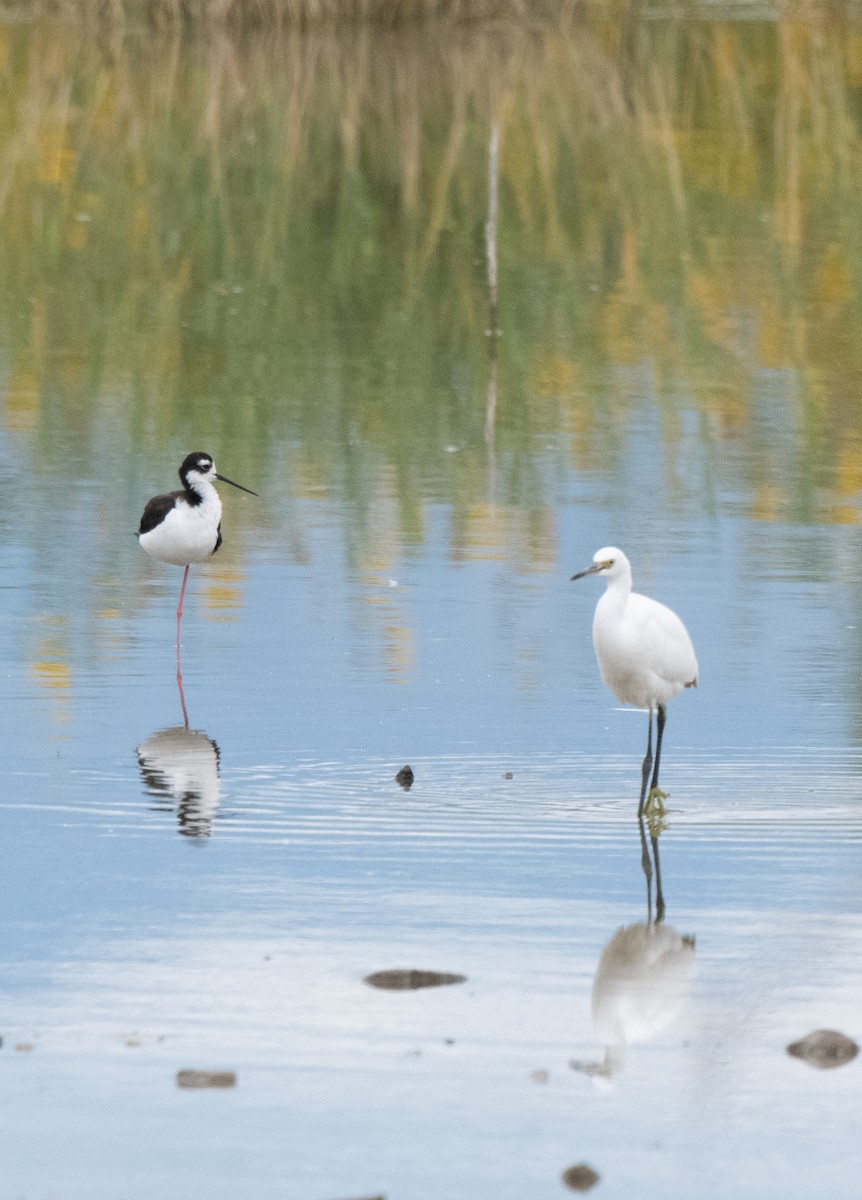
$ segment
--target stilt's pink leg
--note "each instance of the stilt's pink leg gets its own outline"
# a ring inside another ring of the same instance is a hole
[[[184,694],[179,648],[178,642],[177,651],[177,672],[176,676],[183,717],[184,728],[188,729],[189,725],[188,716]]]
[[[183,602],[189,571],[189,563],[185,566],[177,613],[177,618],[178,626],[181,619],[183,611]]]
[[[177,612],[177,638],[176,645],[177,681],[184,721],[184,727],[188,729],[188,719],[183,688],[180,653],[181,643],[180,635],[184,596],[189,572],[189,565],[186,564],[184,572]]]

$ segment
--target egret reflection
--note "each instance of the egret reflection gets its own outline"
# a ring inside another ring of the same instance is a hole
[[[205,732],[178,726],[157,731],[137,747],[137,757],[142,779],[146,792],[155,800],[151,807],[154,811],[176,811],[179,834],[193,838],[210,837],[219,805],[220,791],[218,745]]]
[[[647,920],[619,928],[602,949],[594,978],[591,1001],[592,1020],[595,1033],[604,1046],[604,1059],[597,1062],[571,1061],[571,1066],[597,1080],[610,1080],[623,1069],[631,1044],[649,1040],[671,1025],[682,1009],[690,993],[695,968],[695,937],[681,934],[664,922],[665,905],[662,890],[657,835],[651,833],[648,842],[643,820],[639,819],[643,868],[647,885]],[[652,905],[652,882],[656,884],[655,917]]]

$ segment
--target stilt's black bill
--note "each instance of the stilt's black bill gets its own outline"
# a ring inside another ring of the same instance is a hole
[[[228,484],[255,496],[259,496],[259,494],[251,490],[220,474],[216,473],[215,478],[221,482],[228,483]]]

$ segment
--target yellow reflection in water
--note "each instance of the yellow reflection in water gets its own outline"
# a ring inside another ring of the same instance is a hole
[[[712,452],[717,437],[737,451],[716,457],[714,495],[703,495],[704,512],[722,495],[738,495],[758,519],[856,520],[855,439],[862,382],[862,340],[858,339],[862,241],[854,234],[862,189],[862,140],[856,91],[862,70],[862,34],[849,15],[779,12],[775,21],[677,20],[627,6],[533,27],[382,35],[377,31],[178,38],[153,32],[110,45],[41,18],[0,36],[0,234],[4,428],[24,436],[38,468],[65,469],[69,445],[90,468],[108,453],[119,463],[195,430],[214,430],[211,448],[228,473],[255,486],[256,465],[271,452],[290,459],[276,486],[293,501],[335,498],[353,561],[397,563],[403,547],[427,537],[431,504],[450,506],[453,559],[515,560],[519,569],[553,570],[556,541],[548,472],[528,478],[542,436],[568,434],[574,466],[611,476],[625,470],[627,440],[659,404],[665,464]],[[486,218],[488,132],[493,119],[500,132],[498,387],[493,454],[482,443],[488,377],[486,280],[478,231]],[[238,579],[215,573],[201,586],[204,608],[224,617],[243,603]],[[307,553],[312,504],[296,505],[278,532],[298,557]],[[780,429],[768,406],[805,413]],[[259,520],[246,509],[231,527]],[[776,399],[762,397],[765,371]]]
[[[504,506],[490,502],[479,502],[470,506],[465,514],[464,530],[453,556],[456,561],[503,561],[506,556],[503,533],[506,521]]]
[[[51,720],[57,724],[64,725],[70,721],[71,673],[69,662],[67,640],[63,634],[46,634],[37,644],[29,663],[30,676],[37,688],[45,692],[50,699],[48,711]]]
[[[200,588],[201,604],[208,619],[219,620],[236,620],[244,602],[243,586],[246,574],[241,570],[225,564],[218,567],[208,563],[206,577]]]
[[[828,311],[837,312],[853,299],[853,280],[843,247],[833,242],[825,250],[820,262],[816,277],[816,289],[818,300]]]
[[[37,424],[40,399],[39,381],[34,373],[21,368],[10,377],[3,394],[3,425],[8,432],[19,434],[32,434]]]
[[[781,488],[775,485],[761,484],[755,490],[749,508],[749,515],[754,519],[759,521],[774,522],[781,520],[785,502],[785,496]]]
[[[862,439],[855,437],[840,447],[837,456],[835,474],[835,490],[838,497],[845,499],[862,495]]]
[[[415,632],[409,624],[389,624],[385,625],[383,643],[387,677],[391,682],[407,682],[415,656]]]
[[[41,183],[49,185],[62,185],[69,179],[74,167],[74,154],[66,144],[67,128],[66,122],[56,120],[50,124],[44,125],[40,131],[40,152],[38,172],[38,178]]]

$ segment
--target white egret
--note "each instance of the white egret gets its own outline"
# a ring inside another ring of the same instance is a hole
[[[648,710],[649,717],[647,750],[642,769],[642,785],[638,815],[655,807],[662,812],[665,795],[657,786],[667,703],[685,688],[698,686],[698,666],[691,639],[680,618],[668,607],[632,590],[631,566],[625,554],[616,547],[605,547],[596,552],[591,567],[571,577],[575,580],[591,575],[604,575],[607,581],[606,590],[596,606],[593,624],[593,644],[603,680],[621,702]],[[652,779],[647,798],[647,784],[652,765],[652,723],[654,710],[657,715],[657,741]]]

